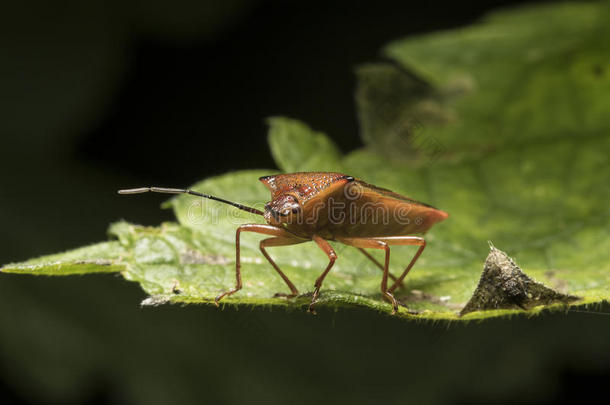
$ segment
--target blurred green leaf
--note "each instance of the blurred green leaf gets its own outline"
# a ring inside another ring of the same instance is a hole
[[[424,319],[454,319],[474,291],[488,251],[488,239],[514,258],[527,274],[560,291],[582,297],[578,305],[601,302],[610,298],[610,244],[609,127],[610,54],[606,46],[605,5],[589,4],[535,7],[497,14],[472,27],[397,41],[384,49],[398,64],[365,65],[358,70],[359,85],[357,98],[365,148],[342,156],[329,138],[298,121],[283,118],[271,118],[269,141],[274,158],[282,171],[338,170],[421,201],[432,203],[452,215],[425,237],[429,245],[396,298],[417,316],[402,308],[399,315]],[[180,195],[165,204],[173,208],[179,223],[167,223],[155,229],[120,222],[109,230],[119,241],[6,267],[2,271],[60,274],[62,269],[86,271],[121,271],[127,279],[135,281],[152,297],[144,303],[183,302],[211,302],[218,293],[234,286],[235,230],[240,223],[261,222],[263,218],[211,201]],[[334,243],[339,258],[322,289],[319,306],[354,305],[389,312],[391,307],[380,298],[380,271],[355,249]],[[245,234],[242,239],[244,289],[222,302],[235,305],[306,306],[311,298],[307,294],[290,300],[272,297],[288,290],[258,250],[259,235]],[[257,179],[270,171],[244,171],[207,179],[191,188],[262,209],[270,194]],[[270,249],[270,254],[301,291],[309,292],[328,259],[313,243]],[[391,271],[398,274],[415,252],[407,247],[392,249]],[[473,319],[524,312],[514,310],[474,311],[461,319]],[[538,313],[550,306],[537,306],[526,313]]]
[[[316,132],[300,121],[283,117],[273,117],[268,120],[270,128],[268,140],[273,158],[283,172],[290,173],[301,171],[341,171],[340,160],[341,156],[337,147],[325,134]]]
[[[433,87],[423,98],[414,94],[419,109],[407,116],[412,120],[420,120],[427,134],[431,134],[447,151],[442,158],[457,159],[463,156],[480,156],[509,147],[518,148],[522,145],[564,137],[576,138],[583,142],[589,142],[591,137],[604,136],[609,128],[610,61],[606,38],[610,37],[610,27],[607,23],[610,12],[608,2],[586,3],[579,2],[536,6],[494,13],[478,23],[464,28],[395,41],[384,48],[384,55],[396,61],[399,68],[410,72]],[[361,84],[372,75],[360,74]]]
[[[360,65],[356,71],[358,79],[356,98],[361,137],[372,150],[391,159],[416,164],[426,161],[445,150],[441,144],[430,143],[430,137],[423,137],[425,127],[435,122],[448,120],[439,104],[439,98],[434,88],[405,71],[390,63]],[[429,145],[421,145],[422,140]]]
[[[119,242],[113,241],[111,242],[104,242],[76,249],[63,253],[55,254],[33,259],[18,264],[8,265],[1,269],[5,272],[29,274],[44,275],[69,275],[95,273],[107,273],[116,272],[124,270],[124,266],[120,262],[120,258],[124,256],[127,252]]]

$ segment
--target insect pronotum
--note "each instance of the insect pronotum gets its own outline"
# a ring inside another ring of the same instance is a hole
[[[299,295],[299,291],[268,254],[267,247],[294,245],[313,240],[329,257],[329,264],[315,281],[313,295],[308,310],[314,314],[314,307],[319,295],[322,283],[338,257],[328,241],[337,241],[357,248],[379,267],[383,273],[380,287],[382,295],[392,306],[392,315],[398,310],[398,304],[392,293],[398,288],[423,251],[426,245],[424,238],[416,235],[424,234],[432,225],[447,218],[448,214],[427,204],[419,202],[344,174],[331,172],[303,172],[296,173],[265,176],[259,179],[271,192],[271,201],[266,204],[264,212],[254,208],[213,196],[186,189],[147,187],[119,190],[119,194],[134,194],[148,192],[179,194],[184,193],[219,201],[250,213],[263,216],[268,224],[243,224],[236,229],[236,283],[234,287],[218,295],[215,299],[216,306],[220,300],[242,289],[240,253],[240,237],[242,232],[252,232],[271,236],[259,242],[261,252],[290,289],[290,294],[279,293],[275,296],[294,297]],[[400,276],[396,277],[389,272],[390,245],[413,245],[419,247],[412,259]],[[364,249],[379,249],[385,251],[385,260],[382,265]],[[393,281],[388,287],[388,278]]]

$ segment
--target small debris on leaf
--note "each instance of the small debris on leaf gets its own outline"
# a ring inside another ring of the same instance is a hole
[[[507,254],[497,249],[490,243],[490,252],[486,260],[484,269],[477,287],[470,300],[460,312],[460,316],[475,311],[497,309],[521,309],[526,310],[541,305],[547,305],[558,302],[567,304],[576,301],[579,297],[560,293],[532,279],[521,270]]]
[[[182,291],[180,287],[179,281],[174,279],[173,284],[171,289],[172,293],[177,294],[177,295],[182,293]]]
[[[110,260],[104,259],[97,259],[93,260],[79,260],[74,262],[74,264],[81,265],[90,265],[88,264],[103,266],[109,266],[113,264],[114,263]]]
[[[170,297],[166,295],[152,295],[143,300],[140,304],[142,307],[151,306],[155,307],[158,306],[166,304],[170,302]]]
[[[200,264],[225,265],[231,262],[231,260],[221,255],[204,255],[197,251],[192,249],[189,249],[181,255],[181,264]]]

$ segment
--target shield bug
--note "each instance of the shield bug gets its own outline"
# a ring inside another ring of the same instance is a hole
[[[329,264],[315,281],[313,295],[308,311],[313,312],[323,282],[338,257],[328,241],[337,241],[357,248],[379,267],[383,273],[380,287],[382,295],[392,306],[392,314],[396,313],[398,305],[393,295],[394,290],[399,287],[427,245],[424,238],[416,235],[424,234],[432,225],[447,218],[447,213],[431,206],[344,174],[331,172],[302,172],[267,176],[258,179],[271,191],[271,201],[266,204],[264,212],[254,208],[213,196],[186,189],[151,187],[119,190],[119,194],[132,194],[150,192],[177,194],[184,193],[215,200],[254,214],[263,216],[268,224],[243,224],[236,229],[236,283],[234,287],[218,295],[215,299],[216,306],[221,299],[242,289],[240,253],[240,237],[243,232],[252,232],[271,236],[259,242],[261,252],[290,289],[290,294],[276,294],[276,296],[294,297],[300,294],[295,286],[268,254],[266,249],[270,247],[294,245],[309,241],[315,242],[328,256]],[[418,250],[398,278],[389,273],[390,249],[392,245],[418,245]],[[385,250],[385,259],[382,265],[364,249],[374,249]],[[388,287],[388,278],[393,281]]]

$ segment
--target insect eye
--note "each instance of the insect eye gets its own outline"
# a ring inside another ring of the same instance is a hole
[[[299,212],[299,208],[298,207],[294,207],[293,209],[292,207],[292,212],[293,214],[297,214]]]

